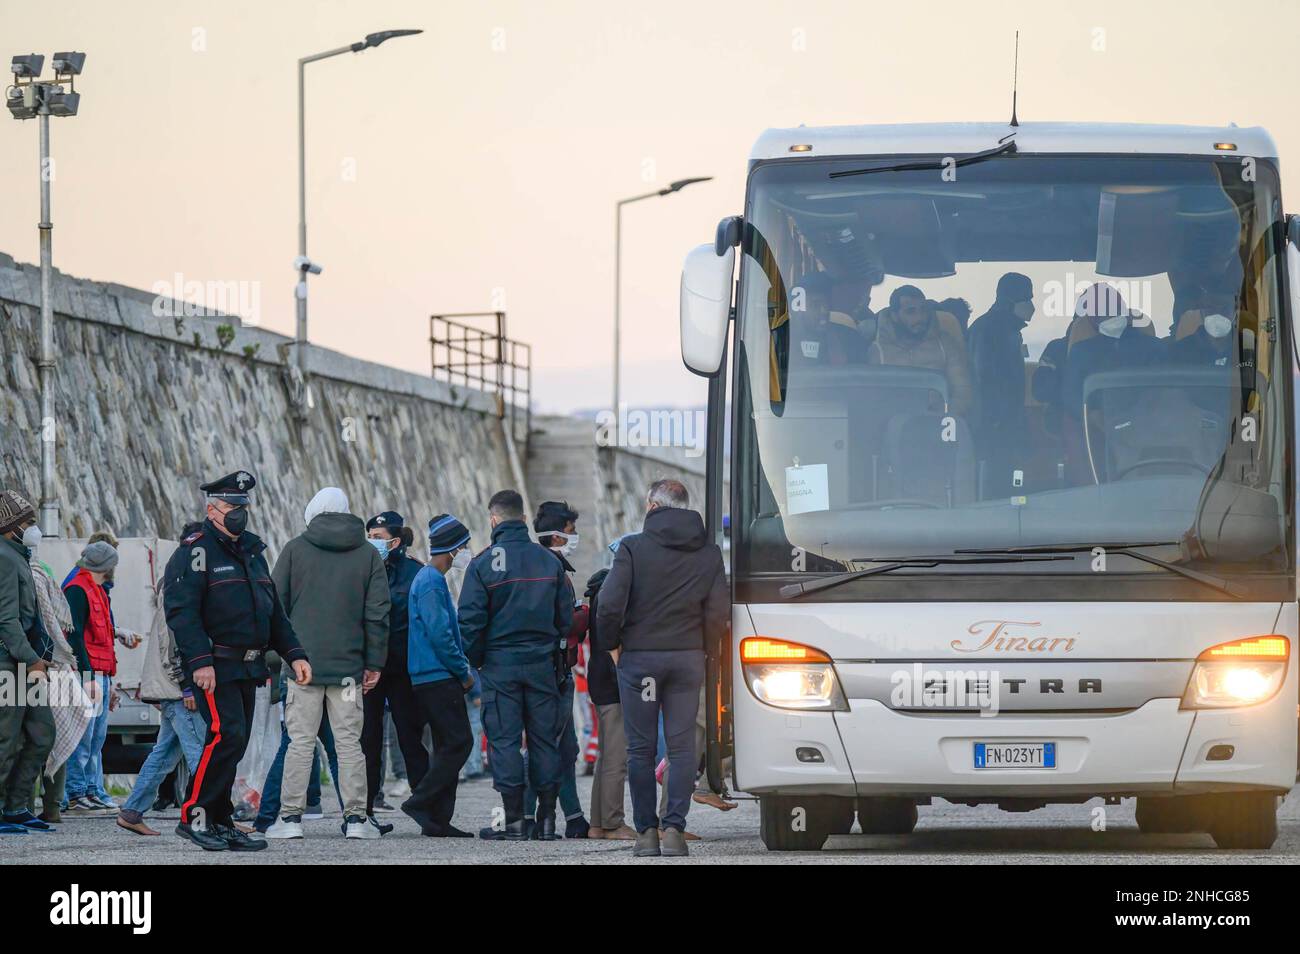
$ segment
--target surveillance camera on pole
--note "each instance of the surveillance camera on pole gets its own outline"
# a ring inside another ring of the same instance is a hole
[[[323,267],[319,264],[314,262],[307,257],[300,255],[294,259],[293,265],[296,271],[317,275],[321,274]]]
[[[60,52],[53,55],[54,80],[49,82],[40,81],[46,57],[35,53],[12,56],[10,69],[15,81],[5,92],[5,105],[15,120],[39,118],[40,174],[40,221],[38,225],[40,243],[41,289],[40,347],[38,364],[41,393],[40,399],[41,483],[40,524],[44,536],[58,537],[61,533],[58,499],[55,494],[55,457],[57,426],[54,411],[54,374],[56,365],[52,305],[52,241],[49,118],[72,116],[78,113],[80,94],[75,91],[75,79],[84,70],[85,52]]]

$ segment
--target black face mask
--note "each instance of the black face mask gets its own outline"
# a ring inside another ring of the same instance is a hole
[[[224,514],[223,521],[225,528],[232,534],[236,536],[242,534],[247,527],[248,521],[248,511],[247,507],[241,506],[233,509]]]

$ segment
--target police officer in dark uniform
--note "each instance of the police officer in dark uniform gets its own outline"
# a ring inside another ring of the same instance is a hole
[[[269,679],[264,653],[273,649],[293,670],[296,681],[303,686],[311,681],[311,668],[283,608],[270,574],[263,541],[246,530],[250,493],[257,481],[248,471],[238,471],[199,487],[207,495],[206,520],[187,526],[180,545],[167,564],[164,579],[164,607],[186,671],[196,691],[198,710],[208,727],[200,762],[192,774],[177,833],[207,850],[256,851],[266,847],[266,841],[252,839],[234,826],[230,794],[237,766],[246,749],[256,687]]]
[[[522,498],[515,490],[502,490],[489,500],[492,541],[467,567],[457,608],[466,659],[480,671],[484,728],[488,736],[494,787],[502,797],[504,825],[493,825],[479,832],[484,839],[513,841],[525,838],[524,806],[526,781],[538,795],[539,838],[555,839],[554,812],[561,772],[558,738],[563,677],[562,641],[572,626],[574,599],[563,565],[553,552],[531,540],[525,521]],[[521,749],[526,733],[529,751],[527,779]]]

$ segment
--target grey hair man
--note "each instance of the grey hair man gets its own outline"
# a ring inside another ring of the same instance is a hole
[[[682,482],[663,478],[650,485],[646,500],[646,515],[642,532],[624,538],[599,593],[596,650],[610,652],[618,667],[619,692],[628,744],[628,778],[637,837],[635,856],[686,855],[685,827],[698,760],[695,729],[705,670],[705,651],[719,645],[730,610],[721,550],[708,537],[701,514],[689,509],[689,494]],[[669,763],[667,810],[660,818],[657,813],[654,770],[659,718],[662,713]]]

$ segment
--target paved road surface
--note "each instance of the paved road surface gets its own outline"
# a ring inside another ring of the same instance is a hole
[[[911,836],[845,836],[832,838],[820,853],[767,853],[758,837],[757,803],[745,801],[728,814],[698,805],[692,808],[689,827],[703,836],[688,859],[634,860],[629,842],[569,841],[512,844],[423,838],[414,823],[399,813],[383,817],[397,825],[395,832],[379,841],[347,841],[340,835],[338,814],[307,824],[307,838],[300,842],[272,842],[267,850],[254,854],[206,853],[173,835],[176,813],[150,817],[151,823],[165,833],[159,838],[142,838],[118,829],[112,818],[69,818],[56,833],[0,838],[0,865],[20,863],[62,864],[287,863],[440,863],[774,863],[939,863],[1004,864],[1010,862],[1115,864],[1296,863],[1300,858],[1300,802],[1294,794],[1282,807],[1279,839],[1268,852],[1218,851],[1205,835],[1143,836],[1135,828],[1132,801],[1107,809],[1107,831],[1097,833],[1090,828],[1099,799],[1086,805],[1054,806],[1024,814],[1009,814],[987,807],[974,809],[940,804],[921,808],[918,828]],[[487,781],[461,785],[455,824],[466,829],[490,823],[491,811],[499,802]],[[583,805],[589,804],[590,778],[578,779]]]

